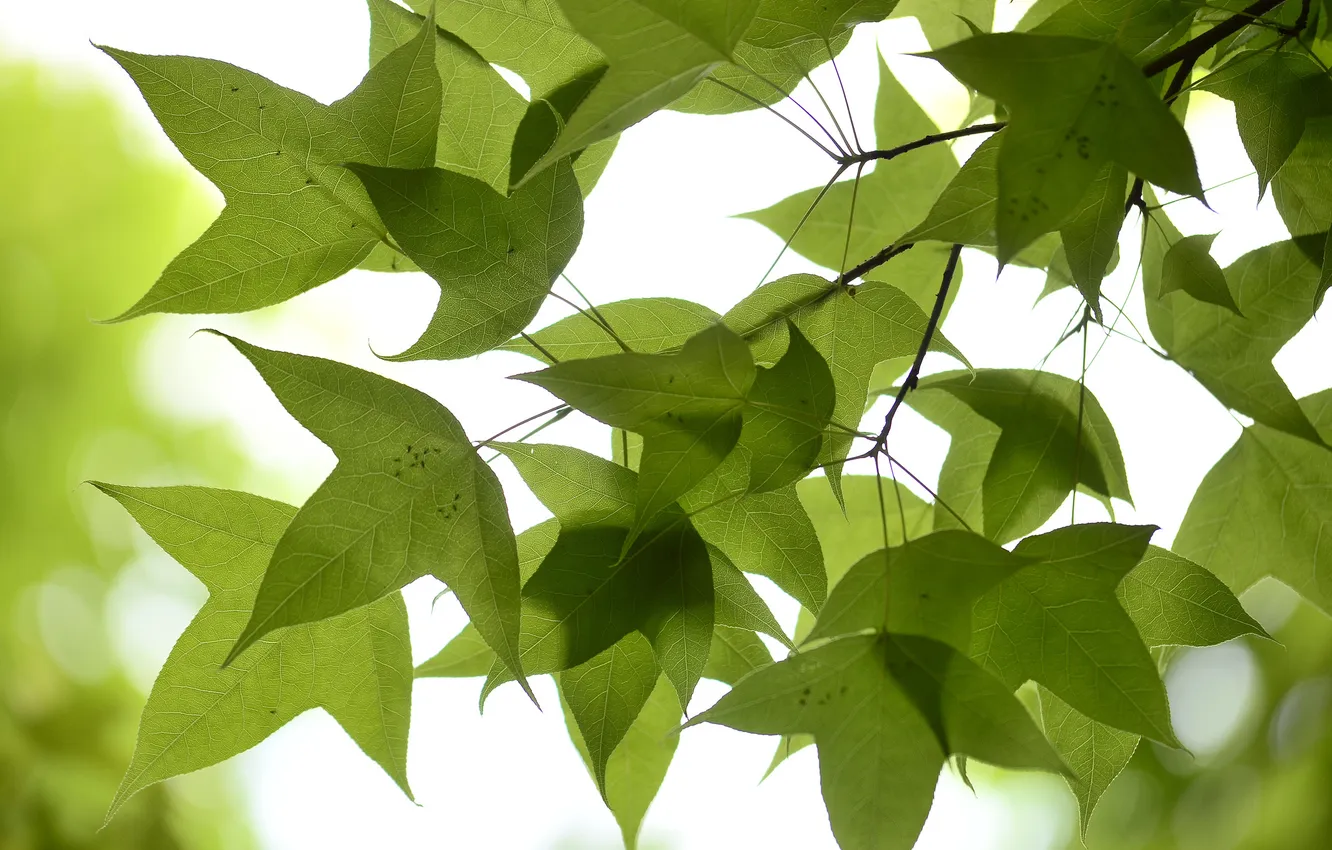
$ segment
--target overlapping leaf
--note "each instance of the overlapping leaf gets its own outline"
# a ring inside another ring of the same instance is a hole
[[[516,547],[500,482],[478,455],[452,413],[429,396],[380,376],[329,360],[267,350],[228,338],[253,365],[288,412],[335,452],[339,464],[297,513],[277,543],[248,622],[226,659],[234,662],[249,645],[276,629],[321,620],[368,604],[425,575],[434,575],[452,589],[479,634],[526,688],[519,660],[519,573]]]
[[[1225,281],[1239,312],[1176,292],[1165,293],[1148,313],[1151,330],[1164,349],[1223,404],[1268,426],[1315,441],[1320,438],[1273,365],[1271,360],[1312,317],[1320,295],[1320,269],[1310,261],[1304,249],[1296,241],[1283,241],[1248,252],[1224,270]]]
[[[1030,370],[978,370],[973,373],[943,373],[920,381],[921,390],[942,389],[998,428],[998,434],[952,408],[932,405],[928,399],[907,397],[958,441],[957,455],[947,460],[940,480],[941,498],[964,518],[974,517],[974,492],[980,470],[981,511],[985,535],[1004,543],[1035,530],[1054,513],[1077,484],[1105,497],[1131,501],[1123,459],[1111,423],[1093,394],[1072,380],[1054,374]]]
[[[138,488],[98,483],[96,487],[116,499],[157,543],[207,587],[209,599],[177,640],[153,686],[144,709],[133,759],[110,807],[108,819],[135,793],[154,783],[226,760],[252,747],[307,710],[324,707],[409,796],[406,768],[411,696],[411,658],[405,605],[396,592],[360,609],[259,639],[229,666],[222,666],[228,647],[243,626],[274,548],[297,511],[293,507],[246,493],[197,487]]]
[[[1012,118],[1002,138],[997,162],[998,194],[996,229],[998,259],[1004,265],[1037,237],[1063,225],[1105,161],[1116,162],[1142,178],[1178,193],[1202,196],[1191,146],[1182,127],[1132,61],[1113,45],[1090,39],[1017,33],[981,35],[929,54],[962,81],[1004,103]]]
[[[220,189],[228,205],[203,236],[173,260],[147,294],[118,318],[125,319],[153,312],[198,313],[238,312],[275,304],[335,278],[355,266],[389,236],[362,187],[341,164],[351,161],[398,167],[420,167],[434,164],[442,88],[435,68],[433,27],[421,26],[411,40],[373,67],[356,91],[329,107],[248,71],[220,61],[178,56],[148,56],[105,48],[135,82],[160,124],[188,161]]]
[[[1332,550],[1325,542],[1332,525],[1332,450],[1258,423],[1244,430],[1238,440],[1205,477],[1187,511],[1173,548],[1215,573],[1235,592],[1242,591],[1264,576],[1271,574],[1326,611],[1332,610]],[[1332,439],[1332,393],[1325,391],[1301,400],[1301,407],[1325,439]]]
[[[913,845],[931,807],[939,771],[948,755],[961,754],[1013,769],[1062,770],[1064,766],[1008,688],[951,647],[926,637],[880,634],[841,638],[760,670],[742,680],[715,705],[686,724],[710,722],[757,734],[811,733],[817,742],[823,795],[838,844],[848,850],[906,850]]]
[[[979,600],[973,613],[975,626],[971,656],[1013,688],[1032,678],[1081,712],[1107,725],[1176,746],[1165,691],[1155,665],[1134,623],[1115,595],[1122,578],[1141,561],[1154,528],[1100,524],[1071,526],[1021,541],[1013,553],[1039,561],[1016,572]]]
[[[643,298],[611,302],[597,308],[604,325],[594,315],[576,313],[530,335],[542,349],[561,361],[614,355],[622,351],[611,331],[633,351],[645,354],[656,354],[679,350],[688,339],[716,323],[720,317],[710,309],[690,301],[672,298]],[[516,351],[549,363],[544,354],[525,339],[514,339],[502,346],[503,350]]]
[[[1148,647],[1213,645],[1245,635],[1265,636],[1264,630],[1245,611],[1233,594],[1208,570],[1172,552],[1150,546],[1142,561],[1123,578],[1115,593]],[[1084,831],[1097,803],[1114,778],[1125,768],[1137,747],[1139,736],[1091,720],[1042,687],[1038,690],[1043,726],[1050,741],[1072,770],[1067,779],[1079,803],[1082,827]]]
[[[534,318],[555,280],[572,256],[582,235],[582,195],[570,165],[563,163],[547,171],[506,198],[478,179],[438,168],[410,170],[353,165],[398,244],[409,258],[441,284],[441,296],[429,325],[415,344],[391,359],[458,359],[487,351],[510,338]]]
[[[569,117],[553,146],[528,170],[526,180],[560,160],[629,127],[688,92],[715,67],[728,59],[752,20],[759,0],[721,0],[715,3],[695,3],[670,0],[561,0],[560,5],[575,31],[601,51],[609,68]]]

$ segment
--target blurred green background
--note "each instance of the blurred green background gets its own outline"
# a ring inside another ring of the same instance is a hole
[[[252,844],[226,772],[213,771],[144,792],[101,832],[102,818],[130,755],[143,694],[128,678],[108,603],[126,567],[148,549],[124,516],[79,482],[92,475],[136,483],[183,481],[235,482],[237,458],[224,435],[191,430],[148,408],[136,383],[137,359],[152,322],[98,327],[89,318],[110,315],[131,301],[185,239],[209,221],[211,206],[187,172],[157,156],[108,95],[32,65],[0,65],[0,435],[0,801],[0,849],[40,848],[245,848]]]

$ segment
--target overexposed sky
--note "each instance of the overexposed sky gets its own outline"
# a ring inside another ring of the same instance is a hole
[[[477,716],[477,680],[426,680],[415,689],[410,775],[420,806],[412,806],[323,712],[310,712],[241,759],[247,798],[266,846],[278,850],[395,847],[612,848],[619,835],[568,740],[550,681],[537,685],[546,713],[538,713],[515,687],[500,689]],[[142,360],[142,391],[160,407],[186,419],[227,422],[253,458],[252,490],[298,503],[328,474],[333,455],[285,415],[241,357],[216,338],[190,335],[197,327],[220,327],[259,344],[344,360],[429,391],[456,413],[473,437],[484,437],[550,404],[540,389],[501,378],[534,367],[530,360],[501,352],[455,363],[385,363],[369,351],[401,351],[423,328],[439,290],[425,276],[355,273],[276,308],[249,315],[157,319]],[[722,312],[752,290],[782,244],[762,226],[730,217],[824,182],[832,167],[814,147],[765,112],[717,118],[663,113],[628,131],[586,210],[585,238],[568,274],[597,302],[652,295],[690,298]],[[124,142],[151,154],[178,158],[121,71],[89,42],[153,53],[183,53],[228,60],[328,102],[348,92],[365,72],[368,24],[363,0],[69,0],[63,3],[0,0],[0,56],[39,58],[71,86],[90,79],[119,93],[143,129]],[[644,830],[644,848],[834,847],[818,792],[816,755],[806,749],[760,786],[775,741],[711,727],[688,730]],[[1112,337],[1087,379],[1117,427],[1137,508],[1121,507],[1118,520],[1158,523],[1168,544],[1199,480],[1239,433],[1239,423],[1190,378],[1131,341]],[[1044,275],[1010,268],[996,281],[993,259],[972,250],[964,254],[964,290],[944,329],[977,366],[1034,367],[1078,307],[1077,294],[1065,290],[1032,307]],[[998,792],[982,779],[978,798],[947,774],[920,848],[1037,848],[1061,845],[1071,826],[1071,797],[1058,806],[1030,803],[1031,795],[1059,780],[1028,776]],[[908,20],[861,28],[839,64],[847,80],[862,141],[871,135],[876,47],[942,126],[955,127],[966,111],[965,95],[929,61],[901,54],[927,49],[917,26]],[[1224,265],[1249,249],[1287,237],[1268,197],[1258,205],[1254,178],[1208,193],[1215,214],[1193,201],[1174,204],[1170,214],[1185,233],[1223,231],[1213,250]],[[156,594],[147,579],[114,595],[119,644],[144,688],[191,611]],[[1198,94],[1190,114],[1190,130],[1209,141],[1197,150],[1205,187],[1249,172],[1227,102]],[[418,662],[440,647],[465,621],[451,597],[431,610],[437,585],[425,580],[407,592]],[[1327,386],[1316,365],[1332,362],[1332,342],[1315,321],[1275,361],[1298,396]],[[946,436],[908,412],[895,428],[894,448],[913,470],[932,482],[947,446]],[[576,415],[550,431],[550,438],[605,453],[606,430]],[[517,529],[546,516],[506,464],[500,467]],[[1127,291],[1136,265],[1136,243],[1126,239],[1119,267],[1105,287],[1116,301]],[[1080,350],[1075,342],[1061,349],[1045,367],[1076,377]],[[1174,704],[1179,725],[1209,710],[1180,698]],[[794,623],[795,604],[767,593],[784,624]],[[692,712],[711,704],[723,688],[704,682]],[[1139,300],[1130,299],[1129,315],[1145,330]],[[778,272],[812,268],[789,255]],[[1006,20],[1030,3],[999,3]],[[816,98],[804,87],[797,95],[810,106]],[[566,312],[551,307],[538,325]]]

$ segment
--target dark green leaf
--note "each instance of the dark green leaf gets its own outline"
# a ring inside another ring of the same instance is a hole
[[[1181,194],[1202,196],[1192,149],[1182,127],[1132,61],[1112,45],[1089,39],[1012,33],[982,35],[929,54],[965,83],[1007,105],[1012,117],[1001,143],[998,160],[997,252],[1002,266],[1037,237],[1061,226],[1073,211],[1104,162],[1116,162],[1142,178]]]
[[[1119,233],[1125,217],[1125,201],[1127,194],[1127,174],[1122,166],[1110,162],[1103,164],[1082,198],[1060,230],[1065,258],[1072,280],[1099,321],[1103,318],[1100,303],[1100,288],[1118,243]]]
[[[814,349],[795,325],[788,326],[788,346],[782,358],[771,368],[759,367],[746,408],[740,444],[750,449],[749,491],[759,493],[782,488],[804,478],[818,458],[826,429],[834,410],[836,392],[827,361]]]
[[[719,625],[715,627],[708,663],[704,671],[704,677],[713,679],[732,686],[749,673],[773,663],[772,655],[754,632],[750,630]]]
[[[1185,291],[1195,299],[1226,308],[1238,315],[1240,311],[1236,305],[1223,271],[1210,254],[1210,248],[1217,234],[1201,234],[1180,238],[1168,251],[1162,261],[1160,291],[1162,296],[1173,291]]]
[[[1030,31],[1037,34],[1080,37],[1113,43],[1136,61],[1143,62],[1166,52],[1177,38],[1187,32],[1189,23],[1195,14],[1195,6],[1183,0],[1073,0],[1056,9]]]
[[[693,302],[671,298],[644,298],[613,302],[597,307],[601,317],[633,351],[645,354],[657,354],[679,349],[690,338],[716,323],[720,318],[714,311]],[[622,349],[595,317],[584,313],[576,313],[530,335],[542,348],[560,361],[594,358],[621,353]],[[514,351],[545,361],[545,357],[526,340],[515,339],[500,347],[505,350]]]

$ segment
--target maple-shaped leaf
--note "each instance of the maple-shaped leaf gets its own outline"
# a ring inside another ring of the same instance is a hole
[[[970,656],[1013,688],[1032,678],[1084,714],[1113,727],[1178,747],[1172,728],[1165,690],[1154,662],[1133,621],[1115,593],[1124,576],[1142,560],[1154,526],[1124,526],[1105,523],[1070,526],[1019,542],[1014,554],[1038,561],[1016,571],[978,601],[973,612],[974,632]]]
[[[836,393],[831,429],[827,432],[817,461],[827,463],[845,458],[865,408],[870,378],[876,365],[885,360],[915,355],[929,322],[927,315],[912,298],[893,285],[871,280],[856,286],[844,286],[811,274],[796,274],[765,284],[730,310],[722,321],[748,341],[758,362],[775,362],[786,346],[788,320],[798,328],[829,365]],[[964,356],[937,330],[930,346],[966,363]],[[840,479],[840,465],[828,467],[828,477],[834,488]]]
[[[1113,43],[1135,61],[1142,62],[1166,52],[1180,36],[1185,34],[1196,11],[1194,6],[1180,0],[1073,0],[1064,4],[1036,4],[1031,11],[1035,15],[1039,7],[1045,5],[1047,16],[1037,22],[1024,17],[1016,29],[1043,35],[1073,36]]]
[[[583,232],[582,194],[571,167],[564,162],[506,197],[478,179],[444,169],[391,169],[358,165],[349,166],[363,181],[380,215],[405,254],[440,284],[441,294],[432,319],[420,338],[405,351],[387,359],[456,359],[482,353],[508,340],[534,318],[555,280],[572,257]]]
[[[606,761],[603,772],[603,798],[618,823],[626,850],[636,850],[639,829],[648,808],[664,780],[678,743],[678,736],[671,733],[678,727],[682,712],[677,696],[666,677],[660,676]],[[567,698],[562,701],[570,737],[596,781],[591,751]]]
[[[441,80],[442,94],[434,161],[406,166],[431,165],[478,179],[500,192],[506,192],[510,153],[514,136],[527,108],[523,98],[444,18],[455,16],[459,3],[437,3],[436,19],[440,26],[435,33],[435,66]],[[425,18],[406,9],[391,0],[367,0],[371,18],[371,65],[379,61],[377,54],[400,46],[424,24]]]
[[[1174,543],[1175,550],[1217,574],[1234,592],[1241,592],[1265,576],[1274,576],[1325,611],[1332,611],[1332,549],[1325,545],[1328,529],[1332,527],[1332,449],[1256,423],[1243,431],[1235,444],[1205,476],[1191,502]],[[1324,391],[1301,400],[1300,405],[1325,441],[1332,442],[1332,392]]]
[[[279,540],[257,593],[251,618],[226,659],[231,663],[253,642],[278,628],[316,621],[366,605],[428,574],[437,577],[451,589],[485,641],[527,689],[518,657],[520,579],[516,547],[500,482],[479,456],[456,419],[442,404],[425,394],[372,373],[329,360],[268,350],[226,337],[253,365],[287,411],[334,452],[339,464],[301,508]]]
[[[961,40],[974,34],[973,26],[985,32],[992,32],[995,15],[995,4],[993,0],[903,0],[895,6],[891,18],[915,17],[928,43],[936,49]]]
[[[1200,234],[1181,238],[1170,247],[1162,260],[1160,273],[1161,279],[1159,291],[1162,296],[1172,291],[1184,291],[1197,300],[1223,307],[1241,316],[1224,272],[1209,252],[1217,234]]]
[[[721,317],[709,308],[687,300],[662,297],[623,300],[597,306],[599,317],[582,312],[573,314],[528,335],[540,348],[521,338],[516,338],[499,347],[503,350],[514,351],[550,363],[543,351],[561,361],[606,356],[623,352],[616,336],[632,351],[647,354],[656,354],[679,350],[689,338],[718,322]]]
[[[747,400],[758,373],[745,342],[720,323],[691,338],[677,355],[622,354],[558,363],[543,371],[521,375],[517,378],[538,385],[582,411],[614,427],[633,431],[644,436],[643,453],[639,466],[635,532],[643,529],[650,520],[718,467],[739,441]]]
[[[1294,50],[1244,51],[1237,54],[1224,66],[1206,77],[1200,84],[1200,88],[1232,101],[1235,107],[1236,123],[1241,139],[1258,175],[1260,195],[1266,190],[1273,177],[1294,151],[1301,139],[1308,119],[1332,114],[1332,81],[1314,58]]]
[[[274,548],[298,509],[247,493],[199,487],[142,488],[96,483],[99,490],[116,499],[154,541],[206,586],[209,598],[176,642],[157,677],[144,708],[133,758],[107,813],[108,821],[133,794],[159,781],[216,764],[253,747],[303,712],[317,707],[327,710],[366,754],[376,761],[410,797],[406,768],[411,699],[411,656],[406,609],[400,594],[392,593],[360,609],[259,639],[227,667],[222,666],[231,642],[243,627]]]
[[[330,107],[251,72],[220,61],[180,56],[147,56],[105,47],[134,81],[166,133],[188,161],[219,188],[228,203],[210,229],[171,262],[147,294],[117,318],[122,320],[154,312],[191,313],[239,312],[276,304],[337,277],[360,263],[376,245],[389,240],[388,233],[360,183],[343,166],[348,160],[397,167],[420,167],[434,164],[442,87],[434,62],[434,25],[422,25],[412,40],[375,65],[355,91]]]
[[[881,633],[840,638],[760,670],[745,678],[711,708],[692,718],[686,726],[709,722],[757,734],[811,733],[818,747],[822,791],[836,840],[846,850],[907,850],[913,845],[931,807],[939,772],[948,755],[959,754],[1007,768],[1061,771],[1064,766],[1009,688],[953,648],[929,638]]]
[[[801,191],[765,209],[743,214],[790,242],[792,249],[818,264],[838,272],[903,239],[905,232],[922,219],[959,167],[947,145],[930,145],[896,158],[872,163],[860,177],[858,189],[852,179],[834,183],[824,194],[822,187]],[[876,144],[880,149],[908,143],[940,130],[896,79],[880,56],[875,121]],[[918,246],[875,272],[876,276],[904,290],[926,310],[932,304],[947,257],[945,246]]]
[[[609,68],[569,117],[550,149],[528,170],[523,180],[529,180],[554,163],[593,144],[617,134],[687,93],[715,67],[729,59],[757,10],[758,0],[720,0],[714,3],[686,2],[682,0],[560,0],[560,5],[572,28],[602,53]]]
[[[1332,232],[1332,194],[1325,185],[1327,174],[1325,166],[1332,153],[1332,118],[1309,119],[1300,142],[1273,179],[1272,194],[1279,214],[1299,246],[1316,262],[1321,261],[1322,272],[1317,299],[1319,306],[1332,284],[1332,262],[1328,262],[1327,244],[1332,238],[1326,235]]]
[[[1234,595],[1212,572],[1170,551],[1150,546],[1141,562],[1126,575],[1115,592],[1148,647],[1215,645],[1244,635],[1267,636],[1261,626],[1248,615]],[[1080,825],[1084,833],[1097,803],[1115,777],[1125,768],[1136,749],[1140,737],[1089,719],[1043,687],[1037,689],[1043,727],[1053,746],[1071,768],[1066,778],[1079,803]]]
[[[984,474],[980,481],[984,533],[999,542],[1007,542],[1037,529],[1056,511],[1077,484],[1103,497],[1131,501],[1123,458],[1111,423],[1093,394],[1066,377],[1033,370],[983,370],[943,373],[921,380],[920,390],[944,390],[999,429],[985,462]],[[971,417],[957,418],[955,408],[931,409],[924,391],[911,400],[965,446],[969,455],[981,446],[977,438],[994,432],[987,428],[974,428]],[[952,507],[955,498],[967,508],[968,491],[956,477],[946,481],[941,477],[941,497]],[[980,455],[969,461],[972,479],[980,470]],[[945,461],[945,469],[955,468],[959,461]]]
[[[970,648],[972,632],[972,609],[977,599],[1033,559],[1008,552],[978,534],[956,530],[944,530],[869,554],[849,569],[835,585],[806,642],[850,634],[867,629],[888,630],[896,634],[912,634],[933,638],[965,652]]]
[[[1223,404],[1268,426],[1313,441],[1321,438],[1273,365],[1272,358],[1311,320],[1319,301],[1321,273],[1297,240],[1272,243],[1243,255],[1224,270],[1226,286],[1239,312],[1177,292],[1155,293],[1148,289],[1148,318],[1153,335],[1168,353]],[[1162,277],[1158,287],[1170,282]],[[1149,236],[1156,227],[1149,223]]]
[[[1005,104],[1011,117],[998,154],[997,256],[1002,266],[1037,237],[1062,226],[1106,160],[1118,163],[1139,177],[1178,193],[1202,197],[1193,150],[1182,127],[1134,63],[1112,44],[1090,39],[1015,33],[981,35],[928,54],[963,82]]]

